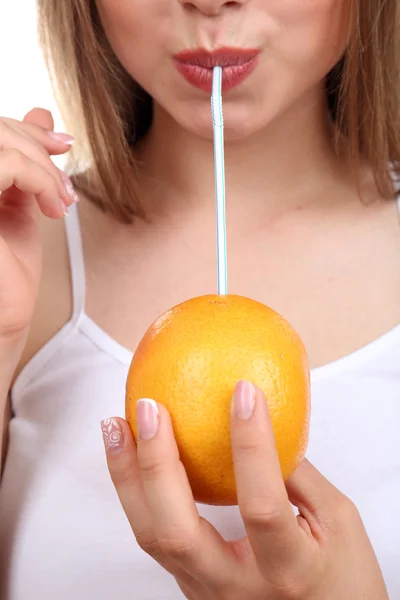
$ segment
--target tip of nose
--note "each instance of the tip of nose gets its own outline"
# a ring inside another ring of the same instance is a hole
[[[209,16],[219,16],[224,9],[228,8],[235,8],[242,4],[244,0],[178,0],[183,6],[190,10],[198,11]]]

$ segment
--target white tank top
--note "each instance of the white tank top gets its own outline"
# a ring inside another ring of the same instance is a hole
[[[177,600],[183,597],[174,580],[138,547],[119,503],[107,471],[99,421],[112,415],[124,415],[125,382],[132,354],[107,335],[85,314],[85,280],[82,247],[77,209],[73,208],[66,222],[72,274],[74,307],[72,318],[53,339],[42,348],[21,373],[12,391],[13,418],[11,422],[8,455],[0,493],[0,599],[8,600]],[[381,338],[346,357],[312,371],[312,418],[308,457],[337,487],[354,501],[360,511],[379,560],[392,600],[400,599],[400,325]],[[236,539],[245,534],[237,508],[199,506],[200,513],[214,524],[227,539]]]

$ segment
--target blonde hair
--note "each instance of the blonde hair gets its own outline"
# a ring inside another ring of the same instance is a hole
[[[102,27],[94,0],[38,0],[39,39],[59,107],[68,132],[76,135],[80,141],[70,154],[67,170],[72,173],[75,186],[103,210],[110,212],[123,222],[131,222],[134,217],[146,218],[146,211],[140,200],[134,145],[148,131],[152,118],[152,100],[129,75],[119,62],[112,50]],[[327,97],[332,116],[337,125],[337,136],[347,140],[348,154],[356,174],[362,157],[371,165],[379,192],[383,197],[392,198],[394,192],[388,164],[400,164],[400,69],[398,0],[352,0],[349,39],[344,55],[326,79]]]

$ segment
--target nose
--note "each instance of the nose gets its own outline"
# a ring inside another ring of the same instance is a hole
[[[241,5],[246,3],[249,0],[236,0],[232,1],[222,0],[178,0],[179,3],[188,9],[197,10],[209,16],[217,16],[222,13],[224,9],[228,8],[237,8]]]

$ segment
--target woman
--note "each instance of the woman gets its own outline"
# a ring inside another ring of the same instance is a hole
[[[63,0],[39,0],[41,38],[69,134],[54,134],[51,114],[35,108],[20,123],[3,117],[0,122],[1,245],[0,276],[0,396],[5,407],[6,456],[1,489],[2,595],[6,600],[114,598],[217,600],[223,599],[381,600],[400,595],[398,498],[400,494],[399,389],[400,234],[393,172],[400,157],[398,105],[399,75],[397,1],[318,0],[300,3],[295,0],[130,0]],[[308,456],[285,487],[279,474],[268,414],[262,393],[249,382],[239,382],[233,398],[232,442],[240,507],[196,506],[179,462],[167,411],[153,399],[137,403],[141,434],[137,449],[124,420],[109,415],[124,415],[124,384],[132,353],[148,325],[163,311],[188,298],[215,291],[213,150],[209,100],[210,66],[223,65],[230,278],[230,292],[258,299],[284,315],[302,336],[312,365],[312,422]],[[81,200],[78,211],[71,182],[55,168],[48,156],[66,153],[72,145],[68,170]],[[102,419],[110,471],[125,512],[125,517],[107,473],[97,426]],[[300,509],[295,518],[289,500]],[[70,205],[68,220],[60,220]]]

